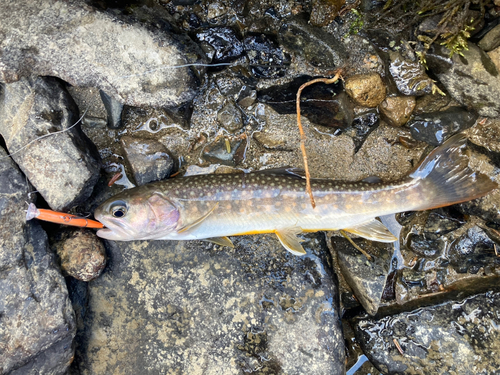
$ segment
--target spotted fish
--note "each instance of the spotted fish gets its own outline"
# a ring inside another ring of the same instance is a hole
[[[284,247],[295,255],[305,255],[298,233],[342,229],[368,239],[383,242],[391,242],[397,240],[376,217],[411,210],[424,210],[459,203],[483,196],[498,186],[486,176],[472,171],[468,166],[468,159],[463,152],[467,140],[461,135],[455,135],[428,155],[406,178],[393,183],[343,182],[322,179],[310,181],[317,206],[312,207],[308,196],[305,192],[305,179],[293,170],[275,170],[236,174],[199,175],[156,182],[125,191],[106,201],[95,210],[95,218],[107,227],[98,231],[97,235],[105,239],[121,241],[140,240],[207,240],[223,245],[232,246],[229,236],[265,233],[275,233]]]

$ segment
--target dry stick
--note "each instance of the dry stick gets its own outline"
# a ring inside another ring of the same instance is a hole
[[[370,261],[372,260],[372,258],[370,254],[369,254],[355,243],[346,233],[344,230],[339,230],[340,233],[359,251]]]
[[[303,157],[305,173],[306,177],[306,191],[310,198],[312,207],[315,208],[316,205],[311,188],[310,181],[310,175],[307,160],[307,156],[305,147],[305,143],[306,137],[301,123],[300,106],[300,98],[302,90],[308,86],[318,82],[321,82],[327,84],[335,83],[339,79],[341,74],[341,70],[339,70],[333,78],[319,78],[309,81],[305,83],[298,89],[297,93],[296,102],[297,124],[298,125],[301,137],[300,141],[300,145]]]

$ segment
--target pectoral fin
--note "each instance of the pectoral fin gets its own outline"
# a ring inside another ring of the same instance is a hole
[[[299,256],[307,254],[300,243],[304,240],[298,238],[296,234],[302,233],[302,229],[299,227],[290,227],[292,228],[287,228],[276,230],[275,229],[275,233],[283,246],[289,251],[293,254]]]
[[[398,240],[382,223],[375,219],[356,226],[348,228],[343,228],[343,230],[357,235],[364,238],[375,241],[384,242],[393,242]]]
[[[218,201],[206,214],[199,218],[194,221],[194,222],[187,224],[178,230],[177,231],[178,233],[182,233],[187,231],[195,227],[205,220],[205,219],[209,217],[212,212],[218,207],[219,203]]]
[[[218,245],[223,246],[234,248],[234,245],[231,240],[227,237],[212,237],[214,238],[209,238],[204,241],[206,241],[211,242]]]

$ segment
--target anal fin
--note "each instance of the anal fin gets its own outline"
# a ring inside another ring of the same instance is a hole
[[[398,240],[381,222],[375,219],[371,219],[373,220],[348,228],[343,228],[344,231],[355,234],[359,236],[370,240],[382,242],[393,242]]]
[[[208,238],[204,240],[218,245],[223,246],[234,248],[234,245],[231,240],[227,237],[211,237],[213,238]]]
[[[305,255],[306,253],[300,242],[304,241],[297,237],[297,234],[302,233],[302,229],[299,227],[290,227],[292,228],[287,228],[276,230],[275,229],[275,233],[283,246],[287,250],[293,254],[299,256]]]

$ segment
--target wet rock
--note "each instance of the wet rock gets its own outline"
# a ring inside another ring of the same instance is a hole
[[[369,74],[362,74],[349,77],[345,82],[345,90],[355,103],[361,106],[368,107],[376,107],[386,98],[386,89],[379,74],[375,73]]]
[[[405,124],[409,119],[414,109],[416,104],[416,100],[414,96],[396,96],[392,97],[388,97],[379,105],[379,109],[382,116],[386,122],[390,125],[399,127]]]
[[[454,242],[450,249],[450,253],[451,264],[461,273],[477,273],[481,268],[485,269],[486,268],[494,267],[494,264],[500,264],[500,260],[492,263],[491,261],[491,257],[485,256],[488,253],[492,253],[496,256],[494,249],[496,245],[494,241],[480,228],[476,226],[471,228],[463,235]],[[463,260],[465,257],[465,262],[457,260]]]
[[[238,137],[232,138],[221,137],[203,148],[202,157],[207,161],[214,163],[218,163],[230,166],[235,166],[241,163],[245,156],[246,144],[246,139]]]
[[[332,248],[337,251],[339,263],[343,275],[366,311],[371,315],[375,315],[380,304],[390,267],[393,246],[392,244],[380,243],[359,239],[353,241],[374,258],[370,261],[356,249],[350,243],[346,238],[334,237],[332,240]]]
[[[461,214],[455,206],[431,211],[406,214],[403,220],[404,226],[400,237],[402,246],[399,267],[392,282],[391,289],[395,292],[379,308],[379,316],[407,311],[423,306],[440,303],[486,291],[496,287],[500,278],[500,259],[495,252],[495,236],[475,224],[477,221]]]
[[[29,188],[25,178],[6,154],[0,147],[0,326],[0,373],[21,375],[50,374],[64,374],[68,368],[73,356],[72,342],[75,332],[74,317],[64,280],[56,267],[53,256],[48,247],[47,236],[36,221],[26,223],[25,216],[26,201]]]
[[[429,94],[422,96],[418,97],[416,101],[416,105],[414,110],[414,114],[419,114],[431,112],[437,112],[442,110],[448,107],[452,101],[449,95],[444,96],[437,93],[433,94]],[[455,104],[458,105],[458,103]]]
[[[329,84],[317,83],[307,87],[302,91],[301,98],[301,115],[308,118],[313,123],[325,126],[343,128],[347,127],[352,123],[353,115],[353,108],[347,96],[342,90],[342,83]],[[282,85],[273,86],[258,92],[258,101],[269,105],[280,114],[296,114],[296,97],[299,87],[314,78],[307,76],[302,76],[286,84]]]
[[[434,83],[427,75],[422,65],[415,59],[411,59],[408,57],[404,56],[400,53],[391,51],[389,55],[390,57],[390,61],[389,70],[393,78],[400,93],[409,96],[421,96],[426,94],[430,94],[433,90]]]
[[[314,26],[320,27],[329,25],[339,14],[339,11],[346,2],[345,0],[314,0],[312,3],[312,7],[309,22]]]
[[[353,135],[353,139],[355,146],[355,152],[357,152],[362,146],[365,140],[372,131],[376,129],[379,124],[379,116],[377,112],[373,110],[366,112],[359,115],[353,120],[352,124],[352,128],[355,129],[355,134]]]
[[[217,27],[203,30],[197,33],[196,32],[196,37],[205,53],[212,63],[221,63],[233,61],[241,56],[244,52],[244,47],[242,42],[237,37],[235,33],[231,28],[225,27]]]
[[[484,197],[476,199],[472,201],[461,203],[458,206],[463,213],[469,215],[474,215],[479,217],[488,222],[492,222],[500,225],[500,208],[498,204],[500,200],[500,189],[496,189],[489,194]]]
[[[478,46],[482,49],[487,52],[491,51],[500,46],[500,25],[498,25],[492,29],[479,41]]]
[[[492,62],[495,66],[498,72],[499,70],[500,72],[500,47],[497,47],[497,48],[487,53],[490,58]]]
[[[217,113],[218,120],[223,127],[227,130],[231,132],[235,132],[239,130],[243,127],[243,120],[241,112],[232,101],[228,101],[221,110]]]
[[[79,125],[72,127],[78,120],[78,109],[72,99],[58,80],[50,77],[44,77],[23,79],[14,83],[5,85],[0,98],[0,131],[13,158],[52,209],[57,211],[66,210],[85,201],[91,194],[95,183],[99,177],[100,159],[95,148],[81,130]],[[58,134],[52,134],[71,128],[72,129]]]
[[[302,56],[314,66],[332,69],[343,65],[349,56],[343,44],[331,34],[310,25],[303,20],[296,18],[289,21],[283,25],[278,34],[279,42],[289,50]]]
[[[53,245],[61,262],[61,269],[65,274],[73,277],[78,280],[85,281],[90,281],[99,277],[106,265],[106,256],[104,247],[100,239],[92,232],[88,230],[66,231],[59,240]]]
[[[100,95],[106,110],[107,114],[107,126],[112,129],[117,129],[122,127],[122,113],[124,108],[123,104],[111,97],[101,90]]]
[[[500,365],[499,359],[490,353],[495,353],[500,343],[500,334],[496,328],[500,321],[500,293],[489,292],[462,300],[425,308],[377,320],[373,319],[361,319],[356,326],[357,337],[360,341],[365,353],[372,363],[384,374],[421,373],[460,373],[489,374],[496,373]],[[401,349],[402,353],[397,349],[396,342]]]
[[[275,78],[284,76],[286,72],[286,68],[290,65],[290,56],[281,49],[278,44],[274,42],[264,35],[246,37],[243,41],[244,48],[249,60],[251,70],[254,76],[260,78]]]
[[[439,112],[423,113],[415,116],[407,125],[410,128],[412,136],[417,140],[425,142],[432,145],[437,146],[443,143],[447,139],[453,135],[474,125],[477,118],[477,114],[459,107],[451,107],[443,111]]]
[[[69,2],[58,0],[38,0],[26,2],[9,1],[0,8],[0,35],[3,35],[1,48],[3,52],[0,58],[0,80],[4,82],[15,82],[21,77],[33,74],[59,77],[74,86],[96,86],[123,104],[134,106],[152,106],[157,107],[176,106],[191,100],[197,92],[196,79],[188,67],[171,69],[167,67],[188,63],[186,56],[196,56],[197,47],[188,40],[177,41],[163,29],[157,28],[153,31],[135,21],[131,15],[123,19],[110,12],[102,12],[82,2]],[[162,8],[153,10],[156,14],[162,12]],[[163,10],[167,19],[169,15]],[[189,49],[196,53],[188,53]]]
[[[236,249],[221,248],[205,242],[146,241],[136,242],[108,242],[108,249],[111,259],[107,269],[100,278],[89,284],[89,301],[82,343],[77,350],[75,364],[83,373],[104,374],[119,372],[150,373],[182,371],[191,374],[200,372],[225,374],[248,373],[344,374],[345,356],[337,300],[337,290],[328,263],[329,256],[323,236],[317,235],[306,236],[304,244],[308,254],[303,257],[296,257],[286,252],[275,237],[265,235],[235,238]]]
[[[452,58],[449,57],[449,51],[442,46],[434,45],[427,55],[427,62],[430,69],[438,78],[452,97],[461,104],[477,111],[481,116],[492,117],[496,117],[500,116],[500,103],[498,100],[500,93],[500,77],[497,69],[487,54],[472,43],[468,43],[468,50],[462,50],[463,56],[459,54],[454,54]]]
[[[155,181],[158,181],[169,177],[174,167],[174,161],[169,152],[163,144],[153,139],[140,139],[130,136],[122,136],[121,143],[123,147],[127,161],[129,164],[133,173],[134,179],[139,186]]]

